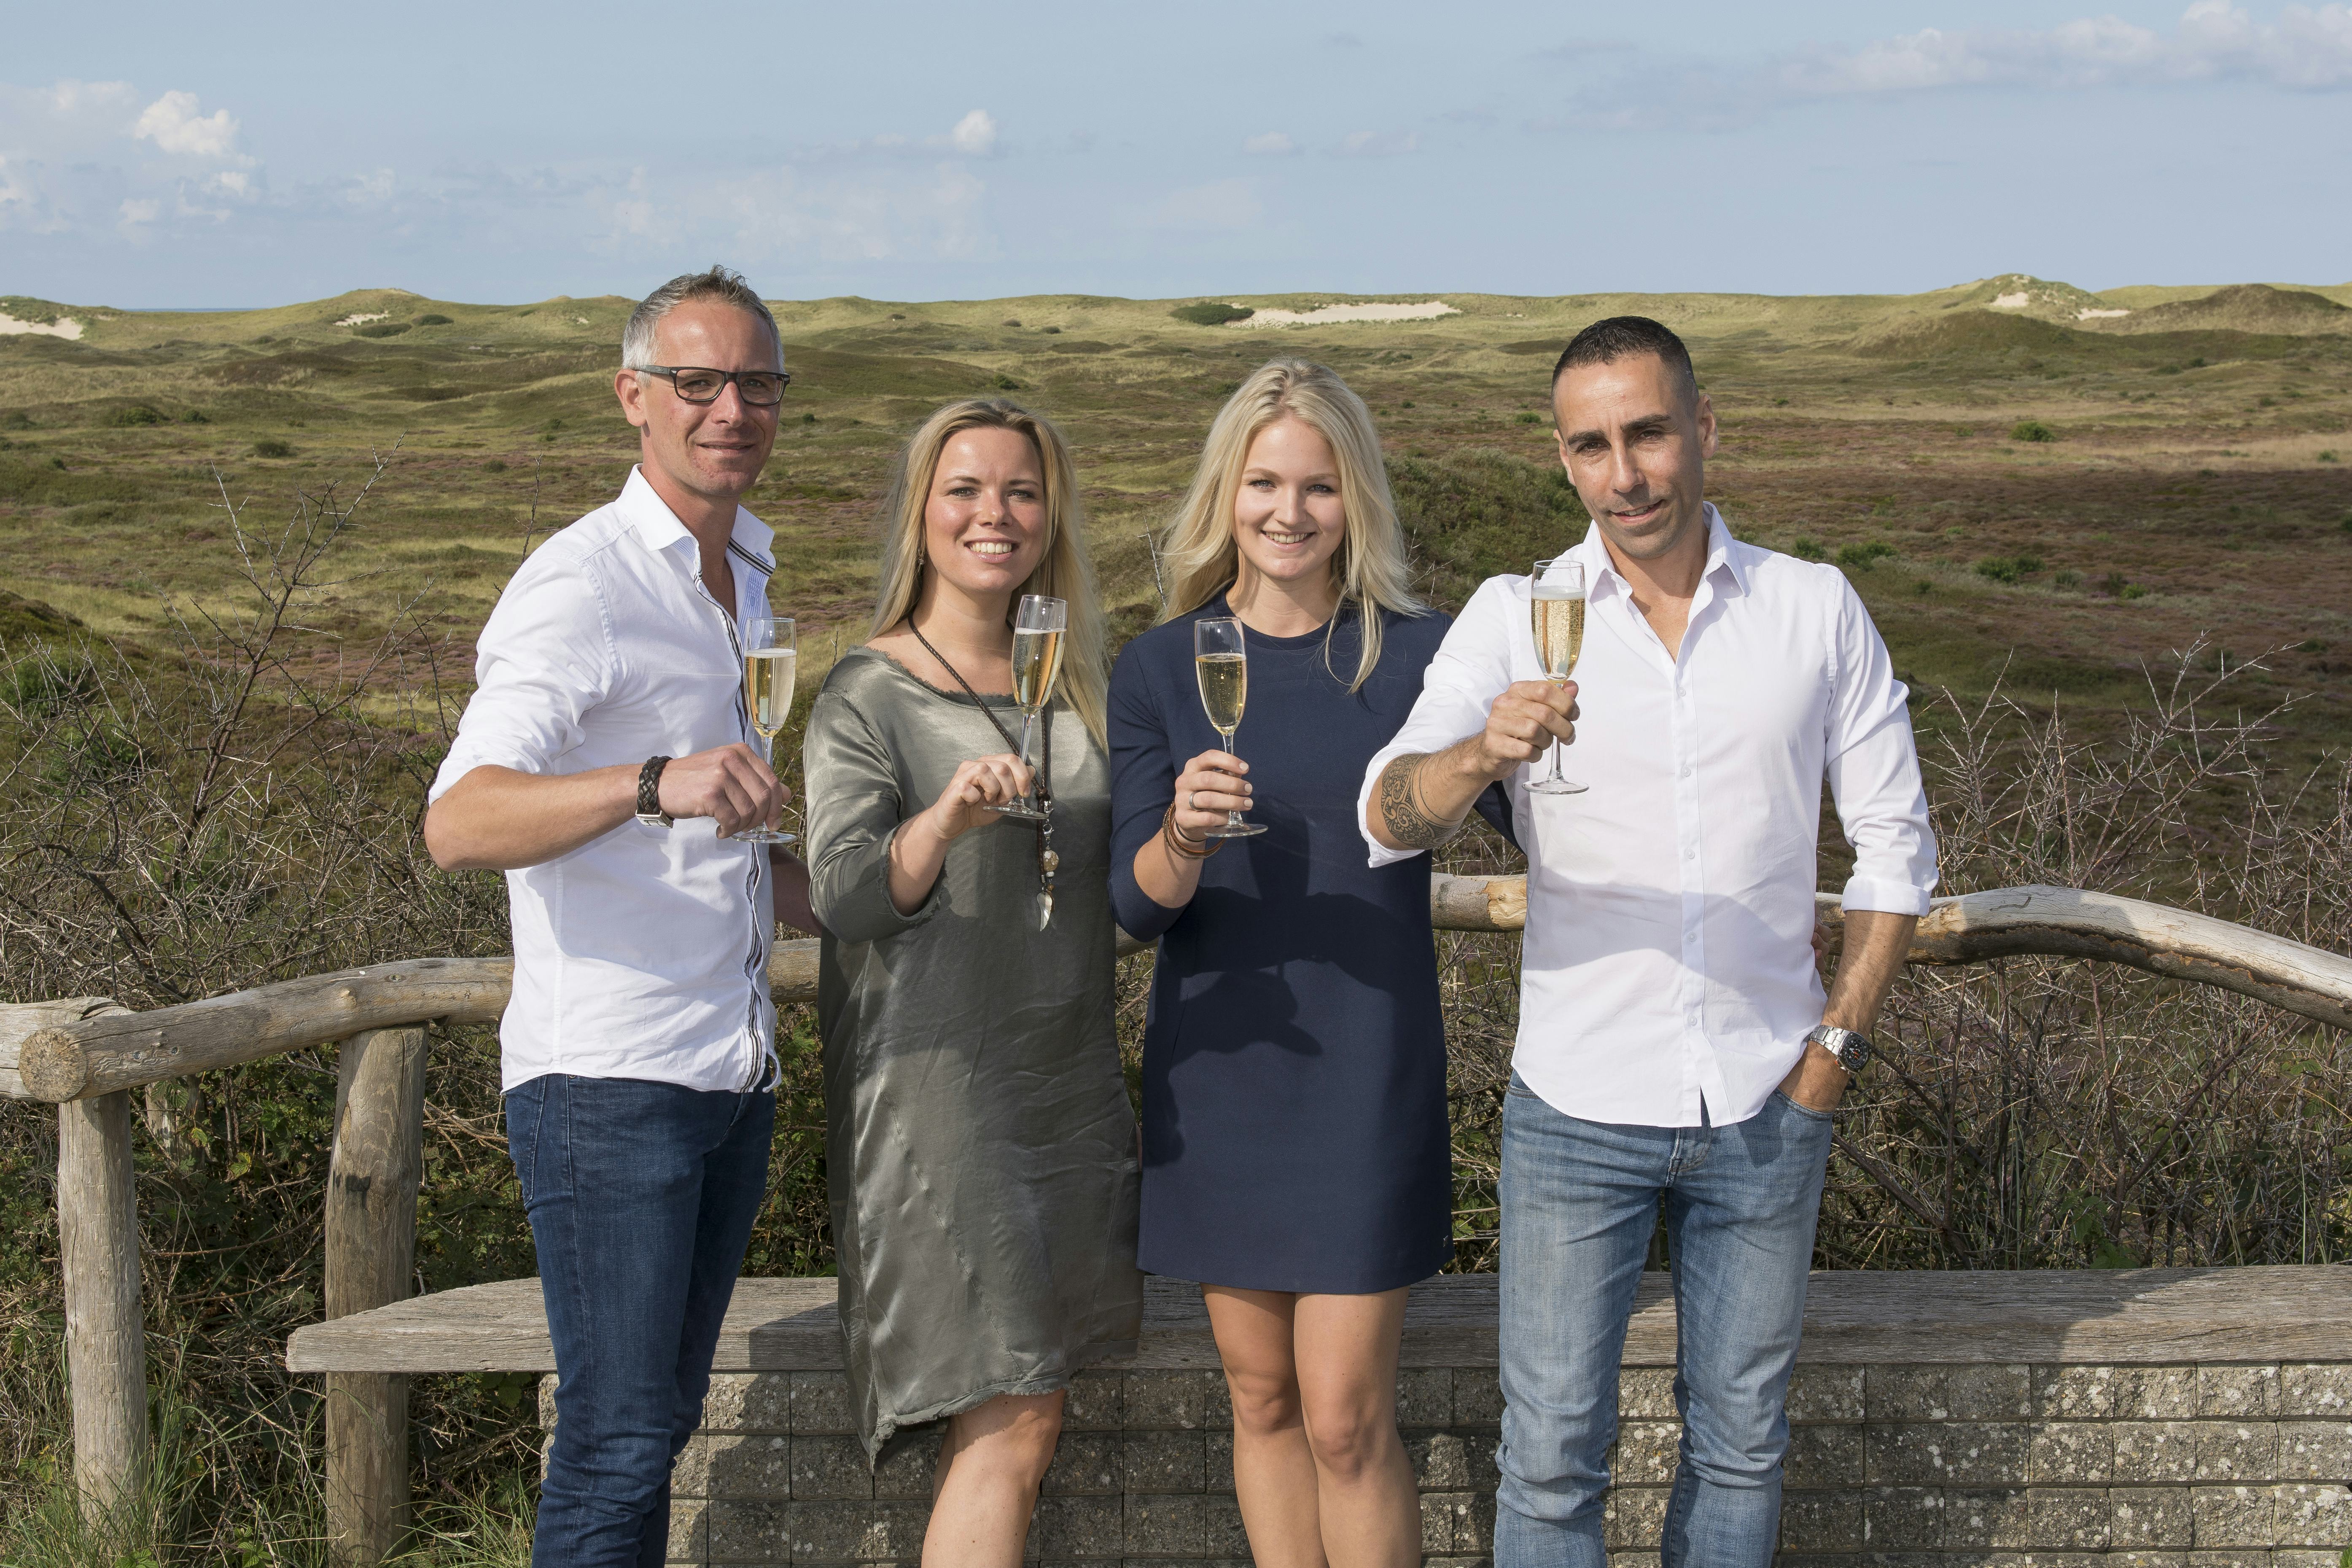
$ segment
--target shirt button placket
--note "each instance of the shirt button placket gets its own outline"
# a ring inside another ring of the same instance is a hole
[[[1701,849],[1703,819],[1696,777],[1696,722],[1686,665],[1688,649],[1685,647],[1685,660],[1675,668],[1670,709],[1674,755],[1674,779],[1682,906],[1682,1005],[1686,1060],[1694,1065],[1707,1050],[1704,1031],[1703,1004],[1705,959],[1704,925],[1706,893]]]

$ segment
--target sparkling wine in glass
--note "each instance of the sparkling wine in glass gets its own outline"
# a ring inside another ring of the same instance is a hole
[[[793,618],[758,616],[743,619],[740,637],[744,663],[744,699],[751,727],[760,736],[772,769],[774,739],[786,726],[793,703],[796,675],[796,626]],[[791,844],[796,836],[762,826],[746,829],[730,836],[738,841],[764,844]]]
[[[1537,653],[1546,677],[1556,686],[1564,686],[1570,679],[1580,656],[1586,617],[1587,595],[1583,563],[1569,555],[1536,563],[1530,581],[1532,628]],[[1548,776],[1527,786],[1533,795],[1562,795],[1586,792],[1588,785],[1561,776],[1560,744],[1556,742],[1550,748],[1550,767]]]
[[[1244,711],[1247,690],[1247,666],[1242,622],[1233,617],[1211,617],[1194,621],[1196,677],[1204,712],[1230,753],[1234,750],[1234,737]],[[1246,821],[1237,809],[1229,811],[1227,823],[1205,832],[1203,837],[1223,839],[1253,836],[1265,832],[1265,826]]]
[[[1033,734],[1037,719],[1051,701],[1064,658],[1067,608],[1066,600],[1040,595],[1023,595],[1016,612],[1011,662],[1015,700],[1023,718],[1018,755],[1024,765],[1030,764]],[[996,810],[1006,818],[1033,822],[1045,821],[1048,814],[1039,806],[1033,788]]]

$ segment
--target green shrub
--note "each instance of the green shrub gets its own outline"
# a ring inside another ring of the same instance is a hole
[[[2070,569],[2059,571],[2053,578],[2053,583],[2060,588],[2072,590],[2080,587],[2083,582],[2082,574]]]
[[[1024,384],[1008,374],[1001,373],[993,377],[991,384],[997,389],[1007,390],[1021,390]]]
[[[1842,546],[1836,554],[1836,564],[1850,571],[1869,571],[1874,569],[1876,562],[1897,553],[1893,546],[1880,541]]]
[[[2146,586],[2135,584],[2128,584],[2121,590],[2119,597],[2126,600],[2134,600],[2146,596],[2150,592]]]
[[[1800,536],[1789,546],[1789,553],[1808,561],[1820,561],[1825,559],[1824,549],[1819,541],[1809,536]]]
[[[1008,328],[1019,328],[1023,326],[1023,322],[1018,318],[1013,319],[1006,319],[1002,324]]]
[[[1923,596],[1929,595],[1934,591],[1934,584],[1931,580],[1923,578],[1915,580],[1913,589],[1916,595]]]
[[[1517,423],[1523,425],[1536,425],[1541,423],[1542,416],[1533,412],[1521,412],[1516,417]]]
[[[2338,461],[2338,453],[2333,449],[2322,449],[2317,454],[2317,460],[2321,462],[2331,463]]]
[[[197,409],[189,409],[181,416],[182,423],[195,424],[207,424],[211,422],[208,416]]]
[[[33,421],[26,412],[20,409],[13,409],[0,416],[0,428],[18,430],[31,429],[36,427]]]
[[[437,326],[453,324],[453,319],[446,315],[437,313],[428,313],[415,318],[415,324],[420,326]]]
[[[285,441],[275,439],[267,439],[256,442],[252,449],[254,456],[268,458],[289,458],[294,455],[294,449]]]
[[[1241,307],[1219,301],[1204,301],[1176,308],[1171,313],[1173,318],[1190,323],[1209,328],[1248,319],[1255,313],[1253,308]]]
[[[164,416],[157,410],[148,405],[137,404],[117,409],[110,423],[119,427],[155,426],[165,422]]]
[[[2011,430],[2011,438],[2020,442],[2037,443],[2053,442],[2058,438],[2054,430],[2041,421],[2030,419],[2019,422]]]
[[[354,336],[373,339],[383,339],[404,333],[411,330],[410,324],[403,322],[382,322],[359,327],[354,330]]]
[[[805,425],[814,425],[819,423],[818,416],[813,412],[803,414],[801,422]]]
[[[507,470],[509,465],[502,459],[494,458],[486,461],[483,466],[484,471],[490,473],[499,473]]]
[[[1061,333],[1062,330],[1059,326],[1047,326],[1040,330],[1046,334],[1053,335]]]
[[[1975,563],[1974,569],[1978,574],[1992,581],[2009,584],[2020,584],[2027,574],[2041,571],[2044,563],[2029,553],[2011,556],[1999,556],[1981,559]]]

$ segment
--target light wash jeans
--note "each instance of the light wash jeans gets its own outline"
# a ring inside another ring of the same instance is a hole
[[[717,1341],[764,1192],[775,1105],[772,1092],[700,1091],[666,1083],[549,1074],[514,1087],[503,1099],[508,1136],[534,1238],[558,1376],[556,1426],[541,1492],[532,1553],[533,1568],[661,1568],[668,1546],[671,1467],[700,1420]]]
[[[1506,1101],[1501,1163],[1500,1378],[1505,1399],[1494,1556],[1496,1568],[1606,1568],[1601,1517],[1610,1478],[1606,1453],[1616,1437],[1620,1359],[1639,1279],[1664,1194],[1680,1336],[1674,1394],[1685,1424],[1661,1547],[1664,1568],[1768,1568],[1774,1555],[1788,1430],[1783,1403],[1798,1345],[1832,1121],[1776,1092],[1754,1118],[1729,1127],[1662,1128],[1602,1124],[1563,1116],[1513,1077]]]

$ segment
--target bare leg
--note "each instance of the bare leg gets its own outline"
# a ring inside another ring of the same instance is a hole
[[[1293,1314],[1294,1351],[1306,1430],[1315,1463],[1322,1544],[1330,1560],[1345,1568],[1413,1568],[1421,1560],[1422,1526],[1416,1483],[1396,1425],[1395,1398],[1402,1328],[1408,1291],[1400,1289],[1374,1295],[1299,1295]]]
[[[1292,1342],[1295,1294],[1203,1286],[1203,1293],[1229,1387],[1234,1412],[1234,1469],[1238,1501],[1256,1568],[1326,1568],[1318,1516],[1317,1469],[1305,1428]]]
[[[1002,1395],[950,1419],[935,1473],[932,1511],[922,1551],[922,1568],[1020,1568],[1029,1521],[1060,1432],[1065,1394],[1058,1393],[1032,1396]]]

